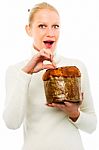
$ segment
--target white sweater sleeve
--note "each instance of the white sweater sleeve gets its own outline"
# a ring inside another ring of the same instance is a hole
[[[83,65],[82,69],[83,67],[82,74],[82,82],[81,80],[82,84],[81,85],[82,91],[84,95],[84,97],[83,102],[80,108],[80,115],[76,122],[74,122],[70,119],[69,119],[77,128],[89,133],[92,133],[96,128],[97,122],[97,118],[95,112],[93,101],[90,88],[89,79],[87,71],[85,67]]]
[[[28,93],[28,89],[29,83],[31,79],[31,75],[29,75],[24,72],[20,69],[19,70],[16,66],[12,66],[8,68],[6,75],[6,101],[5,108],[3,114],[3,118],[8,128],[15,129],[19,128],[24,118],[26,110],[26,106]]]

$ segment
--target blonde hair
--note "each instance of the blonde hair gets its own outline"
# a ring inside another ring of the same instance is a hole
[[[58,15],[59,15],[59,14],[56,8],[49,4],[45,2],[41,2],[43,3],[39,3],[34,6],[31,10],[29,9],[28,11],[30,12],[28,21],[30,26],[31,25],[31,21],[32,22],[34,17],[37,12],[43,9],[47,9],[55,11]]]

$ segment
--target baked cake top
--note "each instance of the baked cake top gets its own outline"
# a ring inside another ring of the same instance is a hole
[[[48,80],[52,77],[61,77],[59,76],[63,77],[67,77],[65,78],[69,77],[73,78],[71,77],[81,77],[81,74],[79,69],[75,66],[65,66],[63,67],[56,68],[54,69],[49,69],[45,71],[47,72],[44,73],[42,78],[44,82],[45,81]]]

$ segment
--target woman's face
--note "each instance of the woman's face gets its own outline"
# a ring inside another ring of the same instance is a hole
[[[37,50],[41,50],[42,48],[49,49],[53,52],[54,52],[59,36],[59,31],[60,21],[59,16],[55,11],[47,9],[43,9],[39,11],[38,11],[35,15],[33,19],[32,25],[30,26],[31,34],[31,38],[32,36],[34,43],[33,41],[33,45]]]

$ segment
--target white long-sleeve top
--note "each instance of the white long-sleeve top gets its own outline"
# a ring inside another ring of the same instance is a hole
[[[10,66],[7,71],[6,76],[6,102],[5,109],[3,115],[4,120],[8,128],[12,129],[16,129],[20,127],[23,122],[24,130],[24,141],[23,150],[84,150],[81,139],[79,131],[79,129],[84,131],[90,133],[94,131],[96,127],[96,122],[97,122],[93,104],[92,97],[90,91],[88,75],[85,67],[83,63],[78,60],[68,59],[61,56],[55,56],[55,62],[56,60],[57,67],[66,66],[76,66],[80,69],[81,73],[81,89],[84,94],[84,97],[83,102],[80,108],[80,115],[76,122],[71,121],[69,118],[65,113],[58,109],[49,107],[46,105],[46,101],[44,89],[44,85],[42,80],[42,76],[45,71],[46,70],[43,70],[37,73],[33,73],[32,75],[26,73],[22,71],[22,68],[26,65],[27,61],[25,61],[16,65]]]

